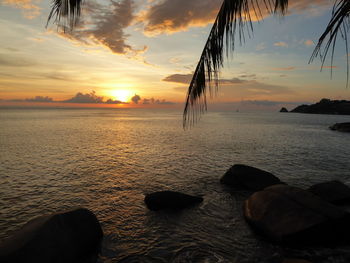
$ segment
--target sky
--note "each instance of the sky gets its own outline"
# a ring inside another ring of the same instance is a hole
[[[72,31],[63,32],[53,23],[46,25],[52,2],[40,0],[0,0],[0,105],[23,105],[38,104],[47,105],[60,103],[75,104],[85,104],[114,107],[138,106],[183,107],[188,86],[222,0],[85,0],[83,12],[78,26]],[[217,94],[210,100],[210,104],[225,108],[239,107],[272,108],[283,106],[290,108],[303,103],[316,102],[323,98],[338,99],[350,99],[350,91],[346,85],[347,55],[344,43],[339,38],[334,56],[333,65],[328,58],[321,73],[321,61],[317,59],[309,64],[309,60],[316,43],[329,21],[333,0],[290,0],[288,15],[283,17],[264,15],[264,21],[254,21],[254,31],[252,37],[247,37],[241,45],[237,42],[233,57],[225,59],[225,65],[221,73],[221,83]]]

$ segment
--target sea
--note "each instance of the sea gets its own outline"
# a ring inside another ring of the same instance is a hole
[[[350,262],[350,247],[323,248],[319,247],[297,248],[284,247],[272,244],[254,233],[243,218],[242,203],[247,197],[246,193],[235,192],[219,183],[220,178],[233,164],[245,164],[269,171],[288,184],[304,188],[316,183],[337,179],[350,186],[350,134],[332,131],[327,127],[338,122],[350,122],[350,116],[287,113],[239,112],[223,112],[211,111],[203,115],[200,121],[185,131],[182,125],[182,110],[168,109],[0,109],[0,239],[6,238],[32,218],[77,207],[86,207],[95,213],[103,228],[104,236],[99,262],[223,262],[246,263],[274,262],[277,257],[289,257],[311,259],[318,263],[329,262]],[[147,209],[144,203],[145,194],[162,190],[172,190],[190,194],[203,196],[204,200],[200,205],[178,212],[154,212]]]

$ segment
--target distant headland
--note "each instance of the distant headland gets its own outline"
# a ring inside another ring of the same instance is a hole
[[[325,99],[322,99],[318,102],[314,104],[308,105],[301,105],[290,111],[291,112],[300,113],[321,114],[331,114],[346,115],[350,115],[350,101],[344,100],[332,100],[324,98]],[[285,112],[285,107],[283,110],[283,107],[280,111]]]

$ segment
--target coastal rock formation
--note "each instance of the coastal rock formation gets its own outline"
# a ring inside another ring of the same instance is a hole
[[[269,186],[282,183],[277,177],[270,173],[266,171],[260,169],[245,165],[240,164],[236,164],[231,167],[224,175],[221,179],[220,182],[223,184],[229,185],[238,188],[246,190],[255,191],[263,190],[265,188]]]
[[[32,263],[47,263],[51,262],[58,263],[89,263],[96,262],[103,234],[101,227],[95,215],[91,211],[81,208],[75,210],[62,213],[39,217],[30,221],[11,237],[5,240],[0,243],[0,262],[5,263],[19,262]]]
[[[267,188],[262,191],[254,193],[250,198],[245,201],[244,208],[244,215],[249,224],[259,233],[271,240],[275,242],[299,246],[309,244],[309,245],[322,244],[348,243],[350,240],[350,226],[348,223],[350,218],[348,213],[305,190],[285,185],[276,185]]]
[[[318,102],[318,103],[310,105],[302,105],[297,107],[290,112],[303,113],[324,114],[333,114],[346,115],[350,115],[350,101],[342,100],[337,100],[323,99]]]
[[[195,205],[195,204],[200,203],[204,200],[203,199],[202,197],[193,196],[177,192],[171,191],[161,191],[159,192],[152,193],[146,195],[144,200],[146,204],[149,209],[155,211],[165,209],[180,209]]]
[[[346,122],[348,123],[337,123],[329,127],[332,130],[334,130],[342,132],[350,132],[350,122]]]
[[[341,182],[334,180],[332,181],[326,182],[313,185],[307,190],[327,201],[334,204],[341,204],[350,203],[350,187],[349,187]]]
[[[288,110],[284,107],[282,107],[280,111],[281,112],[288,112]]]

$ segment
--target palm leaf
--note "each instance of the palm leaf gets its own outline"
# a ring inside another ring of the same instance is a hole
[[[339,34],[345,42],[346,53],[347,61],[347,87],[349,83],[349,61],[348,42],[347,35],[350,28],[350,0],[336,0],[333,8],[332,15],[331,19],[326,28],[326,29],[319,39],[318,43],[316,46],[310,59],[311,63],[316,57],[320,57],[322,65],[321,68],[322,69],[326,60],[328,54],[331,48],[331,73],[332,69],[334,51]]]
[[[47,21],[47,26],[51,20],[54,19],[54,23],[55,23],[65,31],[68,27],[71,31],[77,23],[78,23],[81,12],[81,11],[83,0],[54,0],[53,3],[52,8]]]
[[[212,95],[213,89],[217,90],[219,82],[219,72],[223,65],[224,57],[224,49],[226,46],[226,56],[234,51],[236,32],[241,43],[245,41],[245,32],[250,36],[253,31],[253,27],[251,14],[253,14],[259,19],[263,19],[262,11],[266,11],[269,13],[276,13],[285,14],[288,4],[288,0],[265,0],[261,1],[253,0],[224,0],[224,1],[214,23],[196,68],[191,82],[188,89],[186,102],[183,115],[183,124],[184,128],[188,125],[192,124],[197,120],[201,113],[207,109],[206,94],[208,90]]]

